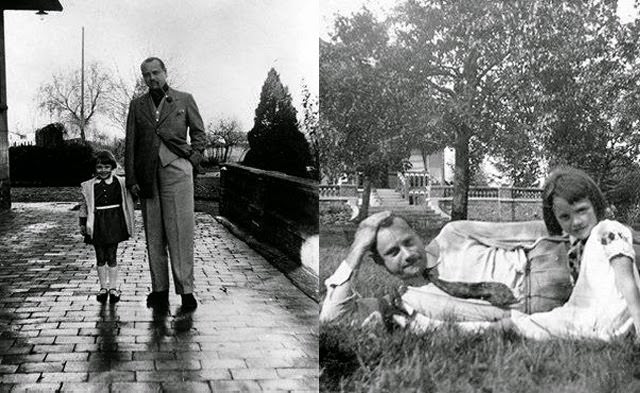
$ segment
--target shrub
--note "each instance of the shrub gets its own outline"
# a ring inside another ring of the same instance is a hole
[[[91,177],[94,171],[92,163],[93,150],[89,145],[81,144],[67,144],[55,147],[33,146],[15,146],[9,148],[10,174],[11,183],[15,186],[77,186],[83,181]]]
[[[319,209],[319,213],[320,225],[343,225],[348,224],[353,213],[350,207],[345,203],[340,205],[334,204],[321,204]]]

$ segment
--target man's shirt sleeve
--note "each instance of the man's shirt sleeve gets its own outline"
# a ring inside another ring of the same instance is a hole
[[[322,306],[319,318],[321,322],[327,322],[334,321],[353,311],[355,299],[357,296],[353,291],[351,287],[351,280],[354,272],[348,264],[343,261],[333,274],[325,280],[325,284],[327,292]]]

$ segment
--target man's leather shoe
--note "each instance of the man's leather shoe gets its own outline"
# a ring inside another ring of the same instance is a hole
[[[192,311],[196,309],[197,307],[197,302],[193,294],[183,294],[181,295],[182,299],[182,310],[185,311]]]
[[[166,291],[162,291],[152,292],[148,295],[147,300],[147,307],[156,308],[167,308],[169,305],[169,294],[168,290]]]

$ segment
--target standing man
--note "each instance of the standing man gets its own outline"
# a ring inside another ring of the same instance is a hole
[[[174,90],[166,84],[167,72],[163,60],[151,56],[141,63],[141,73],[150,92],[131,101],[127,120],[125,158],[126,183],[133,195],[140,198],[147,245],[152,286],[152,291],[147,298],[147,306],[166,310],[169,304],[169,288],[168,259],[170,258],[175,290],[182,298],[182,308],[185,312],[197,309],[197,302],[193,295],[194,268],[193,264],[194,212],[193,177],[200,163],[205,145],[205,135],[203,123],[194,99],[190,94]],[[187,143],[187,130],[191,142]]]

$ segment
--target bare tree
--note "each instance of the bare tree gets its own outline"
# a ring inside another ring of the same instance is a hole
[[[128,79],[119,74],[113,80],[110,93],[107,98],[108,104],[108,109],[106,115],[108,120],[115,126],[123,131],[123,135],[126,128],[127,116],[130,103],[133,99],[138,97],[146,93],[147,89],[142,76],[138,76],[133,83]]]
[[[130,102],[134,99],[146,93],[148,89],[141,75],[139,67],[133,68],[125,75],[115,66],[115,76],[112,81],[111,91],[107,98],[108,104],[107,118],[112,125],[122,130],[124,135]],[[168,85],[174,88],[179,88],[184,84],[185,78],[181,70],[184,62],[180,57],[174,56],[161,56],[167,67],[167,81]],[[155,53],[153,50],[148,53]]]
[[[39,93],[38,106],[53,116],[57,116],[64,123],[80,130],[80,137],[84,142],[86,138],[85,131],[81,125],[88,126],[96,114],[108,112],[108,102],[107,97],[112,85],[111,78],[108,71],[99,63],[91,63],[85,73],[84,106],[84,115],[81,110],[81,70],[76,70],[54,74],[51,80],[40,87]]]
[[[221,118],[214,122],[210,122],[207,126],[208,134],[208,148],[218,148],[222,150],[221,154],[217,154],[218,159],[222,162],[227,161],[234,146],[236,146],[246,142],[246,133],[242,132],[240,124],[236,119],[228,118]]]

